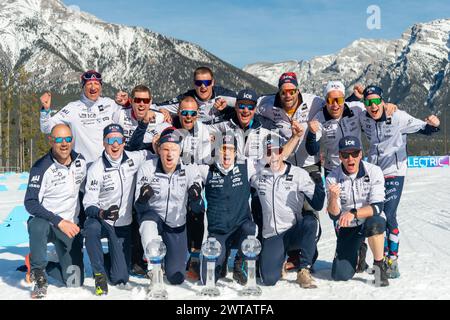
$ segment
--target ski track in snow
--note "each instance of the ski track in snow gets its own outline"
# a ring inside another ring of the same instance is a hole
[[[434,169],[409,169],[402,197],[398,211],[398,217],[400,233],[400,257],[399,264],[401,275],[399,279],[390,280],[390,286],[386,288],[377,288],[369,283],[374,277],[367,274],[356,274],[352,280],[347,282],[331,282],[331,268],[336,242],[331,220],[322,212],[321,219],[323,232],[319,247],[319,259],[315,266],[316,271],[314,275],[319,289],[302,290],[295,282],[296,272],[288,273],[287,278],[282,280],[273,287],[261,286],[263,293],[260,299],[276,300],[281,299],[372,299],[392,300],[409,299],[450,299],[450,293],[450,202],[447,187],[450,183],[450,168],[436,168]],[[94,297],[94,280],[88,275],[82,288],[66,288],[58,286],[50,279],[47,299],[52,300],[78,299],[83,300],[101,300],[105,299],[120,300],[138,300],[147,298],[147,279],[131,277],[127,288],[110,287],[110,291],[107,297]],[[5,248],[0,245],[0,299],[30,299],[31,286],[24,281],[24,274],[15,270],[23,261],[24,257],[28,252],[28,244]],[[22,205],[24,191],[15,191],[20,183],[26,182],[12,176],[11,181],[0,183],[7,184],[11,191],[0,193],[0,221],[3,221],[14,207]],[[166,285],[170,300],[212,300],[198,295],[202,288],[199,284],[187,282],[179,286]],[[249,298],[239,297],[238,292],[242,287],[233,281],[231,271],[226,278],[217,282],[222,295],[217,299],[244,300]],[[86,275],[91,274],[87,254],[85,253]],[[368,251],[367,261],[371,266],[373,257]]]

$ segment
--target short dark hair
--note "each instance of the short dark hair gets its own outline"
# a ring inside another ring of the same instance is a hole
[[[198,67],[194,72],[194,79],[195,79],[197,75],[202,74],[210,74],[212,79],[214,79],[213,71],[208,67],[204,66],[200,67]]]
[[[150,90],[147,86],[143,85],[137,85],[137,86],[133,88],[132,93],[131,92],[132,97],[134,97],[136,92],[148,92],[150,100],[151,98],[152,100],[152,95]]]

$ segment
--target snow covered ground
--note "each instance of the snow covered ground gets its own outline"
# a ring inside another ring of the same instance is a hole
[[[448,185],[450,185],[450,168],[435,168],[433,169],[409,169],[403,194],[398,213],[401,234],[400,247],[400,264],[401,278],[390,281],[390,286],[386,288],[377,288],[367,282],[373,277],[367,274],[357,274],[352,280],[345,283],[331,281],[330,276],[336,241],[331,222],[324,213],[322,217],[323,234],[319,246],[319,258],[314,276],[317,281],[318,289],[310,290],[301,289],[295,282],[296,273],[289,273],[287,279],[281,281],[274,287],[262,287],[263,293],[260,299],[381,299],[386,300],[409,299],[450,299],[450,198],[448,194]],[[4,247],[0,241],[0,299],[29,299],[31,287],[24,280],[24,274],[14,270],[23,263],[24,257],[28,252],[28,244]],[[70,289],[49,285],[48,299],[81,299],[85,300],[106,299],[121,299],[132,300],[145,298],[146,279],[131,277],[129,288],[119,288],[111,287],[108,297],[97,297],[93,296],[94,282],[92,278],[86,279],[84,288]],[[19,185],[25,181],[17,176],[10,176],[6,182],[0,180],[0,184],[7,185],[10,191],[0,192],[0,225],[15,206],[23,206],[24,191],[17,191]],[[186,282],[180,286],[167,286],[170,299],[185,300],[194,300],[205,299],[197,295],[202,287],[197,284]],[[244,299],[237,294],[242,287],[232,281],[230,272],[227,279],[217,282],[222,294],[219,299]],[[85,255],[87,274],[91,274],[87,255]],[[372,257],[368,256],[367,261],[371,264]]]

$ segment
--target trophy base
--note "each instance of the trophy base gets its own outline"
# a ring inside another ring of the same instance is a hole
[[[210,288],[210,287],[208,288],[203,288],[200,293],[201,296],[205,296],[216,297],[220,295],[220,292],[218,288],[214,287]]]
[[[247,287],[243,289],[239,292],[239,295],[244,296],[260,296],[262,295],[262,291],[260,287],[256,286],[254,287]]]
[[[153,300],[167,300],[168,298],[168,294],[166,290],[151,290],[148,295],[148,299]]]

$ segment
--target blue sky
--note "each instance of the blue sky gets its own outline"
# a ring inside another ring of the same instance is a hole
[[[255,62],[276,62],[290,60],[310,59],[315,56],[334,53],[347,46],[353,41],[362,38],[374,38],[393,39],[400,38],[402,33],[415,23],[450,17],[450,1],[424,0],[401,1],[397,0],[334,0],[203,0],[190,0],[186,1],[176,0],[62,0],[67,5],[74,5],[108,22],[144,27],[161,34],[196,43],[222,59],[238,67]],[[371,4],[380,7],[381,29],[368,30],[366,22],[369,17],[367,9]]]

